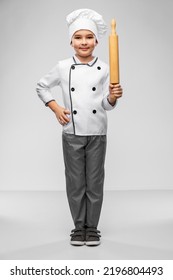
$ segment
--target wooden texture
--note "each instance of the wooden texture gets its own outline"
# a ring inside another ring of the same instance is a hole
[[[119,83],[119,52],[118,37],[115,30],[116,26],[116,23],[114,19],[112,19],[111,24],[111,33],[109,37],[109,54],[110,72],[110,82],[111,84],[115,84]]]

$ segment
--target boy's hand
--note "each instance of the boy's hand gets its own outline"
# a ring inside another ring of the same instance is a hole
[[[109,94],[108,99],[111,104],[115,104],[116,100],[121,97],[122,97],[123,91],[120,84],[110,84],[109,87]]]
[[[71,120],[66,116],[69,115],[70,115],[70,111],[69,110],[58,105],[56,101],[55,100],[51,100],[50,103],[49,101],[47,106],[55,113],[57,119],[61,125],[65,125]]]
[[[59,106],[56,110],[55,113],[56,117],[61,125],[65,125],[71,120],[66,116],[69,115],[70,115],[70,111],[64,108]]]

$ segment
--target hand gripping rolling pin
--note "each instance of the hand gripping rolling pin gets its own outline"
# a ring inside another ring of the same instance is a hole
[[[111,84],[115,84],[119,83],[119,54],[118,41],[118,37],[115,31],[116,24],[115,19],[112,19],[111,24],[111,33],[109,37],[109,55],[110,73],[110,82]]]

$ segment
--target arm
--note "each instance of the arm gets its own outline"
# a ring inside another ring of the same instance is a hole
[[[110,79],[109,74],[109,69],[107,65],[107,68],[105,70],[105,74],[104,78],[102,82],[102,86],[103,96],[102,105],[105,110],[111,110],[115,108],[117,102],[116,101],[112,102],[112,100],[109,100],[109,83]]]
[[[60,84],[59,72],[58,67],[58,63],[50,72],[40,79],[38,83],[37,84],[36,90],[39,97],[47,107],[48,102],[49,102],[54,99],[51,93],[51,88],[55,87],[55,86]]]
[[[103,108],[106,110],[110,110],[114,109],[117,103],[117,99],[121,97],[123,92],[123,91],[120,84],[110,84],[109,70],[108,66],[106,72],[105,77],[103,83],[103,87],[104,97],[102,103]]]
[[[40,99],[41,99],[46,106],[47,106],[55,113],[56,117],[61,125],[65,125],[66,124],[70,121],[66,114],[70,114],[70,112],[71,111],[67,110],[59,105],[57,103],[53,98],[52,94],[51,93],[51,88],[55,87],[55,86],[60,84],[60,76],[59,74],[58,63],[49,73],[42,78],[40,80],[37,84],[36,90]]]

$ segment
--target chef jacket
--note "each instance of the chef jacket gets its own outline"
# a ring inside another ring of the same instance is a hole
[[[54,86],[60,86],[62,89],[64,106],[71,112],[70,117],[70,122],[63,126],[63,131],[66,133],[84,136],[91,135],[106,135],[107,131],[107,116],[106,111],[114,108],[116,104],[113,106],[108,102],[109,88],[109,66],[96,57],[90,63],[81,63],[78,58],[75,56],[64,60],[59,61],[55,67],[37,83],[37,88],[36,88],[38,95],[45,105],[52,100],[54,100],[51,91]]]

